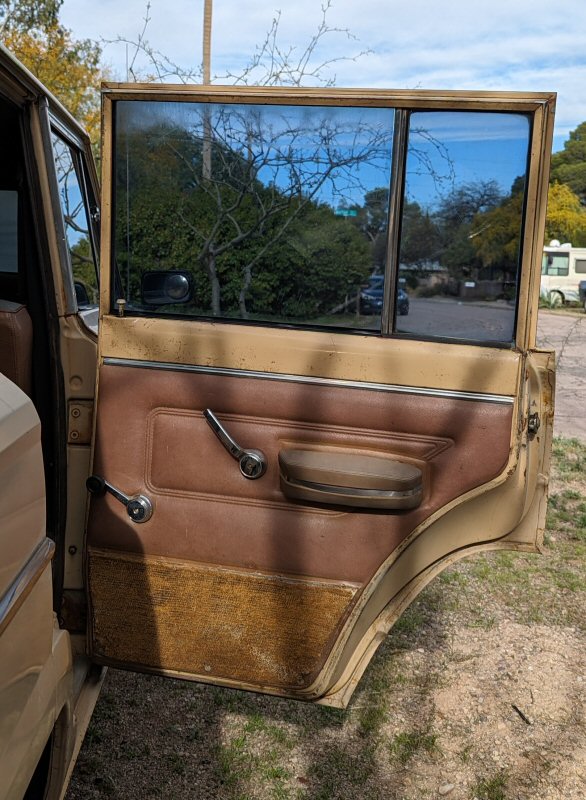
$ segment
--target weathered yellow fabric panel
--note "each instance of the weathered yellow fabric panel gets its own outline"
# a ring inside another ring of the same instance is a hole
[[[321,666],[333,642],[333,636],[357,590],[354,586],[321,581],[283,578],[194,564],[177,560],[118,553],[92,549],[87,560],[92,601],[92,635],[94,656],[102,660],[199,675],[208,679],[221,678],[259,686],[299,689],[309,685]]]

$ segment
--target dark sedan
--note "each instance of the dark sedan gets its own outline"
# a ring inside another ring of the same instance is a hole
[[[378,314],[382,313],[384,293],[384,275],[376,275],[370,277],[368,286],[363,289],[360,294],[360,312],[363,314]],[[397,295],[397,313],[402,316],[409,314],[409,298],[406,292],[402,288],[398,288]]]

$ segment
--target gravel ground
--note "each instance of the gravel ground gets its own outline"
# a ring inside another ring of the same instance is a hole
[[[222,800],[275,799],[334,800],[418,800],[445,796],[456,800],[581,800],[586,797],[586,503],[584,498],[586,445],[559,439],[554,448],[555,467],[544,556],[504,553],[470,558],[449,569],[433,582],[402,617],[375,656],[346,712],[238,692],[110,670],[67,795],[67,800],[113,797],[126,800],[218,798]]]

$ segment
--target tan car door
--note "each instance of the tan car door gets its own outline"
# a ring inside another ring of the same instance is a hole
[[[182,88],[113,85],[105,88],[99,385],[87,549],[91,652],[97,662],[344,706],[381,638],[413,597],[449,563],[479,549],[538,549],[544,513],[552,406],[553,361],[534,349],[554,98],[550,95]]]

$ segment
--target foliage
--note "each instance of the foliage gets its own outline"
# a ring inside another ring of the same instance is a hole
[[[263,129],[264,141],[255,152],[242,152],[228,139],[235,121],[233,115],[216,125],[209,167],[205,168],[205,135],[167,125],[154,126],[138,134],[129,133],[123,145],[127,156],[118,160],[118,266],[128,283],[127,297],[137,300],[142,271],[153,269],[188,269],[194,277],[195,295],[194,304],[199,313],[228,316],[298,318],[327,312],[365,280],[372,269],[371,247],[357,227],[336,216],[332,208],[313,199],[328,172],[320,176],[304,171],[303,160],[308,157],[289,147],[282,163],[291,181],[290,185],[260,179],[259,174],[274,167],[277,156],[268,128]],[[241,133],[239,126],[249,123],[243,116],[235,127]],[[130,214],[127,218],[127,201],[130,197]]]
[[[515,272],[517,268],[520,243],[520,229],[524,196],[522,192],[518,192],[505,200],[497,207],[483,214],[479,214],[475,219],[475,227],[479,233],[472,240],[475,249],[484,266],[489,267],[499,264],[503,269]]]
[[[442,264],[449,269],[452,277],[462,278],[470,276],[473,270],[481,269],[483,263],[478,246],[484,238],[487,228],[485,223],[478,224],[479,217],[496,208],[503,200],[502,194],[495,180],[488,180],[466,183],[456,187],[443,201],[438,211],[437,218],[442,240]]]
[[[429,213],[422,210],[418,203],[406,201],[403,209],[401,247],[401,261],[411,265],[419,265],[437,258],[441,251],[441,234],[436,220],[433,219]]]
[[[34,2],[18,3],[8,0],[0,9],[6,9],[2,34],[3,43],[65,106],[72,115],[81,122],[88,131],[93,142],[98,144],[100,131],[99,98],[99,84],[104,74],[100,66],[101,47],[90,39],[76,40],[69,30],[59,24],[58,13],[61,4],[60,0],[49,0],[43,3]]]
[[[389,203],[389,189],[384,187],[379,187],[365,193],[364,206],[353,209],[357,212],[355,223],[366,238],[370,241],[372,249],[373,267],[380,272],[384,272],[385,267],[387,222]]]
[[[552,183],[559,183],[566,184],[578,198],[582,205],[586,205],[586,121],[580,124],[575,130],[570,133],[569,138],[565,143],[562,151],[553,154],[551,164],[551,177]]]
[[[58,23],[58,16],[63,0],[0,0],[0,29],[2,34],[18,31],[22,33],[49,29]]]
[[[579,198],[568,185],[561,183],[554,183],[549,187],[548,196],[548,204],[546,224],[545,242],[556,239],[562,242],[571,242],[574,246],[581,247],[586,246],[586,209],[581,204]]]

